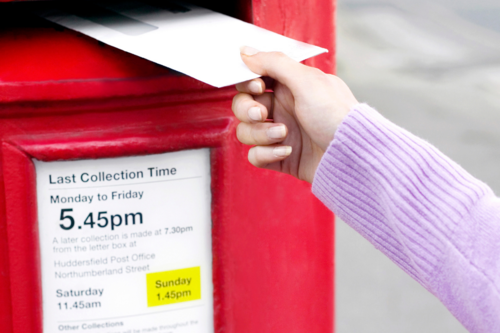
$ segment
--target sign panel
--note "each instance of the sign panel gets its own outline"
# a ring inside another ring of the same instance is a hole
[[[146,332],[213,333],[213,295],[212,274],[210,164],[208,148],[147,156],[110,159],[46,162],[34,161],[37,177],[38,213],[41,253],[43,309],[43,332],[141,333]]]

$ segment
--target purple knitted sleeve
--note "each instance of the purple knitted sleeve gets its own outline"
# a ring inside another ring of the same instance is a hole
[[[431,145],[392,123],[364,103],[353,108],[339,128],[330,146],[320,162],[313,184],[313,193],[336,214],[444,303],[447,307],[470,332],[500,332],[500,201],[486,185],[473,177]]]

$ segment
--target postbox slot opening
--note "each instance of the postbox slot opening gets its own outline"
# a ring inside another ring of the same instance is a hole
[[[94,13],[85,8],[94,7],[92,2],[80,0],[70,2],[42,1],[21,1],[0,3],[0,32],[2,42],[6,45],[12,41],[22,46],[8,49],[3,53],[4,66],[0,66],[0,80],[8,82],[38,82],[83,79],[123,79],[172,77],[172,85],[163,90],[183,90],[192,84],[188,82],[181,88],[175,83],[181,74],[163,66],[112,49],[104,43],[82,38],[68,29],[37,16],[34,11],[60,5],[64,8],[72,8],[83,17],[121,32],[127,35],[138,35],[157,29],[154,25],[134,20],[122,15],[121,21],[109,20],[106,16],[106,8],[101,6],[101,11]],[[224,0],[220,1],[200,0],[193,0],[189,2],[248,22],[252,22],[251,9],[251,0]],[[170,6],[172,10],[176,11],[176,3],[160,0],[141,0],[153,8]],[[108,4],[110,1],[127,6],[126,1],[105,0]],[[23,63],[21,67],[12,64]],[[36,72],[29,69],[36,67]]]
[[[74,1],[69,3],[49,1],[39,1],[35,2],[14,2],[0,3],[0,29],[15,27],[44,27],[51,24],[45,22],[32,13],[34,11],[38,9],[53,5],[55,3],[59,3],[64,6],[68,7],[73,6],[78,7],[89,6],[93,2],[85,1]],[[251,4],[253,0],[224,0],[220,1],[200,0],[191,0],[186,2],[202,7],[242,20],[248,22],[252,22]],[[160,8],[178,6],[174,3],[161,0],[144,0],[143,2]],[[121,1],[113,1],[118,3]]]
[[[252,6],[252,0],[221,0],[217,1],[205,0],[193,0],[188,2],[190,2],[196,5],[230,16],[251,23],[252,21],[252,14],[251,10]]]

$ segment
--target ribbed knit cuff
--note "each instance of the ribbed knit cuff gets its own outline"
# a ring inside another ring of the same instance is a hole
[[[457,225],[473,206],[489,189],[470,175],[431,145],[392,123],[383,117],[375,110],[364,104],[359,104],[354,107],[339,128],[329,148],[323,157],[316,173],[312,189],[314,194],[339,217],[355,229],[404,270],[422,284],[432,290],[432,279],[447,247],[455,241],[452,237]]]

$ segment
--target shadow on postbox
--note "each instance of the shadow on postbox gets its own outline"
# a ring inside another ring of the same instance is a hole
[[[43,7],[45,2],[0,3],[0,134],[2,143],[0,161],[0,328],[6,333],[101,332],[261,332],[334,332],[334,238],[333,215],[310,193],[310,185],[282,174],[252,167],[247,161],[248,148],[237,142],[235,135],[236,120],[230,110],[235,87],[217,89],[164,67],[157,65],[36,17],[30,13],[34,8]],[[284,35],[329,49],[330,53],[305,62],[332,73],[334,65],[334,2],[321,0],[215,1],[199,0],[196,4],[255,24]],[[160,7],[166,3],[158,0],[156,6]]]

